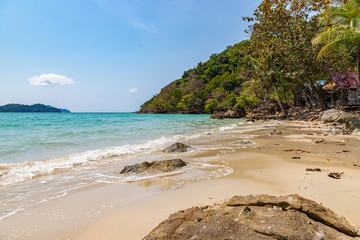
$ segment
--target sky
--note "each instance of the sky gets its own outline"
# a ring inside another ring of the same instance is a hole
[[[28,104],[41,103],[61,108],[66,108],[73,112],[128,112],[137,111],[142,104],[160,91],[164,86],[181,77],[184,71],[195,67],[200,62],[204,62],[214,53],[221,53],[225,48],[250,37],[243,31],[249,26],[247,22],[242,21],[242,16],[251,16],[255,8],[260,4],[261,0],[87,0],[0,0],[0,105],[11,103]]]

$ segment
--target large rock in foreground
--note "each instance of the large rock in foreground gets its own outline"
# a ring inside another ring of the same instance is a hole
[[[147,162],[143,162],[138,164],[130,165],[125,166],[121,171],[120,174],[131,173],[139,173],[144,172],[150,170],[155,170],[164,172],[168,172],[187,165],[183,160],[179,159],[174,159],[172,160],[157,161]]]
[[[308,239],[320,240],[333,239],[358,239],[359,233],[358,229],[341,217],[330,210],[315,202],[301,197],[297,195],[292,195],[280,197],[276,197],[264,195],[242,197],[236,196],[220,205],[215,206],[195,207],[173,214],[152,231],[144,240],[187,239],[214,239],[229,240],[236,239],[251,240],[256,239],[260,240],[273,239],[295,240]]]

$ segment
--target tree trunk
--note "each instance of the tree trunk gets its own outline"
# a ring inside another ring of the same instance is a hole
[[[321,96],[319,92],[314,85],[309,75],[308,74],[307,72],[306,74],[307,80],[310,85],[310,88],[317,98],[319,100],[322,110],[324,110],[324,111],[328,109],[328,107],[325,101],[322,96]]]
[[[276,85],[277,84],[273,83],[275,92],[276,94],[278,103],[284,116],[287,116],[287,113],[282,103],[277,90]]]
[[[357,58],[358,72],[359,82],[360,80],[360,42],[357,47],[358,47],[357,50]],[[360,87],[359,85],[358,87]]]
[[[266,96],[266,100],[269,100],[270,98],[269,94],[266,87],[264,88]]]
[[[308,81],[311,87],[311,89],[315,94],[320,103],[322,110],[327,110],[328,108],[328,107],[325,101],[322,96],[321,96],[319,92],[316,88],[311,80],[312,79],[308,79]]]

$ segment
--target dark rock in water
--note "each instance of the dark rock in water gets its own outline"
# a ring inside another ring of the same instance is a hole
[[[145,237],[144,240],[157,240],[174,239],[178,240],[187,239],[229,239],[264,240],[285,239],[289,240],[310,239],[358,239],[360,233],[359,230],[344,219],[330,210],[315,202],[296,195],[292,195],[280,197],[276,197],[265,195],[253,195],[244,197],[236,196],[220,205],[215,206],[195,207],[173,214]]]
[[[147,162],[143,162],[138,164],[130,165],[125,166],[121,171],[120,174],[129,173],[133,172],[134,173],[139,173],[144,172],[150,170],[156,170],[164,172],[168,172],[178,168],[180,168],[187,165],[183,160],[179,159],[174,159],[172,160],[157,161]]]
[[[191,149],[191,146],[178,142],[176,143],[175,143],[169,146],[165,149],[163,151],[164,153],[181,152],[186,152],[190,147]]]

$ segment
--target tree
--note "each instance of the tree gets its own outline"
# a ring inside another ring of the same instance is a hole
[[[312,40],[318,32],[320,28],[318,18],[318,14],[329,7],[331,3],[329,0],[264,0],[254,12],[254,17],[248,17],[244,19],[254,23],[250,28],[252,46],[250,51],[253,56],[261,62],[261,65],[265,66],[265,75],[272,76],[271,72],[276,73],[275,76],[282,74],[282,76],[291,76],[294,84],[303,85],[308,84],[312,91],[319,101],[319,103],[323,109],[327,109],[328,107],[323,98],[316,88],[314,82],[324,75],[328,67],[325,60],[315,62],[317,52],[312,44]],[[282,85],[281,79],[276,78],[276,82],[273,75],[271,78],[265,78],[264,85]]]
[[[339,49],[351,51],[352,49],[356,49],[356,54],[358,73],[360,77],[360,0],[349,0],[344,3],[340,3],[340,6],[336,6],[332,7],[327,11],[323,15],[323,20],[327,22],[330,26],[326,28],[327,30],[319,34],[313,39],[313,43],[315,46],[323,44],[322,48],[318,55],[317,59],[319,60],[324,57],[324,55],[331,52],[338,51]]]

